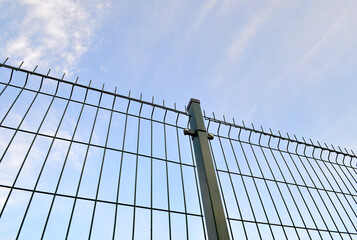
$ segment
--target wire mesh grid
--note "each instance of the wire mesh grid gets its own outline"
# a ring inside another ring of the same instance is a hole
[[[188,113],[156,103],[121,95],[117,93],[79,83],[51,77],[46,75],[2,64],[0,73],[0,239],[208,239],[205,223],[191,137],[184,136],[183,131],[189,124]],[[261,130],[219,120],[214,117],[204,116],[208,131],[216,137],[210,141],[211,153],[231,239],[357,239],[357,191],[357,156],[341,149],[298,140]]]
[[[185,112],[137,99],[106,91],[97,89],[74,82],[54,78],[9,66],[1,67],[0,100],[0,232],[1,239],[205,239],[204,223],[191,142],[189,138],[183,135],[183,130],[187,125],[188,117]]]
[[[355,155],[339,150],[318,144],[306,143],[304,139],[300,141],[296,138],[284,137],[279,134],[268,133],[262,130],[257,130],[253,127],[247,128],[246,126],[219,120],[214,117],[205,116],[209,131],[215,135],[215,139],[211,141],[211,150],[220,187],[230,233],[234,239],[357,239],[357,217],[356,173],[357,159]]]

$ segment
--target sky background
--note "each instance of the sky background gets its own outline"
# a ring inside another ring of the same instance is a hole
[[[141,92],[145,100],[150,100],[154,95],[156,104],[165,99],[165,105],[172,106],[175,101],[181,110],[192,97],[200,99],[202,107],[209,113],[214,112],[219,119],[224,114],[228,120],[234,117],[237,122],[243,120],[248,124],[252,122],[257,126],[262,125],[265,129],[272,128],[274,132],[281,131],[356,150],[357,113],[356,108],[357,66],[357,2],[353,0],[327,1],[247,1],[219,0],[203,1],[123,1],[81,0],[77,1],[63,0],[0,0],[0,62],[10,57],[8,64],[17,65],[24,61],[23,68],[32,69],[39,64],[37,72],[46,73],[50,67],[54,76],[61,77],[64,71],[70,81],[78,75],[82,84],[93,80],[93,85],[99,88],[105,82],[107,90],[113,90],[116,85],[120,94],[127,94],[130,89],[133,97],[139,98]]]

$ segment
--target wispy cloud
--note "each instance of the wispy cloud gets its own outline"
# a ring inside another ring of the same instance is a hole
[[[242,60],[244,55],[251,44],[256,37],[259,37],[259,32],[272,15],[274,12],[278,2],[274,0],[269,6],[249,17],[246,23],[239,29],[237,34],[231,36],[231,43],[226,49],[221,60],[215,69],[215,72],[212,83],[214,87],[218,86],[229,77],[228,75],[234,70],[236,70]]]
[[[16,61],[24,61],[32,66],[38,64],[44,67],[56,65],[58,69],[67,71],[72,70],[81,56],[88,51],[95,30],[105,9],[109,6],[109,2],[97,0],[91,1],[51,0],[18,0],[14,1],[2,1],[0,4],[2,10],[0,12],[13,11],[13,15],[9,16],[10,12],[5,14],[13,19],[6,21],[2,28],[4,38],[0,38],[0,46],[1,55],[7,56]],[[17,14],[18,10],[22,14]]]
[[[240,59],[247,48],[251,42],[251,41],[257,34],[263,25],[266,20],[270,17],[273,12],[276,1],[275,2],[262,12],[256,15],[251,17],[248,22],[244,25],[242,29],[235,37],[227,53],[227,59],[228,63],[235,62],[235,61]]]
[[[328,45],[328,41],[341,31],[343,25],[347,23],[343,21],[347,19],[344,18],[346,11],[344,11],[340,16],[328,29],[308,50],[301,55],[298,59],[285,69],[285,71],[281,73],[278,77],[271,82],[271,86],[275,86],[285,79],[287,75],[295,71],[302,66],[303,66],[312,58],[316,55],[320,56],[324,55],[319,51],[324,45]],[[324,72],[328,70],[334,60],[330,59],[329,64],[327,64],[319,70],[319,72],[314,71],[311,77],[316,77]]]
[[[209,0],[211,1],[207,1],[205,5],[201,8],[199,13],[197,16],[195,21],[192,25],[188,31],[187,35],[191,35],[195,30],[197,30],[211,10],[215,7],[218,1],[216,0]]]

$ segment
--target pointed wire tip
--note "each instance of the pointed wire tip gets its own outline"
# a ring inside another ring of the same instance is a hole
[[[344,149],[347,154],[349,154],[348,150],[345,148]]]
[[[64,72],[61,79],[62,80],[64,80],[65,74]]]
[[[24,63],[24,61],[22,61],[18,68],[21,69],[21,68]]]
[[[35,72],[38,67],[38,65],[36,65],[33,71],[34,74]]]
[[[329,149],[330,149],[328,145],[327,145],[325,141],[324,144],[328,150]]]
[[[264,134],[265,133],[263,128],[261,124],[260,126],[261,130]]]
[[[343,151],[340,146],[337,146],[340,151],[343,152]]]
[[[6,61],[7,62],[9,58],[8,56],[2,64],[3,65],[5,65]]]
[[[332,143],[331,146],[332,147],[334,151],[336,151],[334,145]]]
[[[49,69],[47,75],[46,76],[48,77],[49,73],[50,75],[51,69]]]
[[[213,111],[212,114],[214,118],[214,120],[216,120],[215,113]]]

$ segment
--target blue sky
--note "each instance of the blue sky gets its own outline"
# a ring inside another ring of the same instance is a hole
[[[174,101],[182,110],[192,96],[199,99],[207,112],[215,112],[218,117],[225,115],[227,119],[234,117],[237,122],[241,120],[268,128],[279,130],[352,149],[357,149],[355,134],[357,130],[355,106],[357,102],[355,91],[357,84],[357,32],[356,1],[231,1],[104,1],[96,0],[86,1],[54,0],[50,1],[30,0],[0,0],[0,19],[1,23],[0,46],[0,59],[10,57],[9,64],[16,65],[25,60],[24,67],[31,69],[39,64],[38,72],[45,72],[51,67],[54,76],[61,76],[65,71],[69,80],[79,75],[82,82],[93,80],[94,86],[101,87],[102,83],[106,83],[106,88],[114,90],[114,86],[118,86],[118,92],[124,94],[131,90],[133,96],[139,97],[141,92],[148,101],[153,95],[158,103],[165,99],[165,104],[173,106]]]

